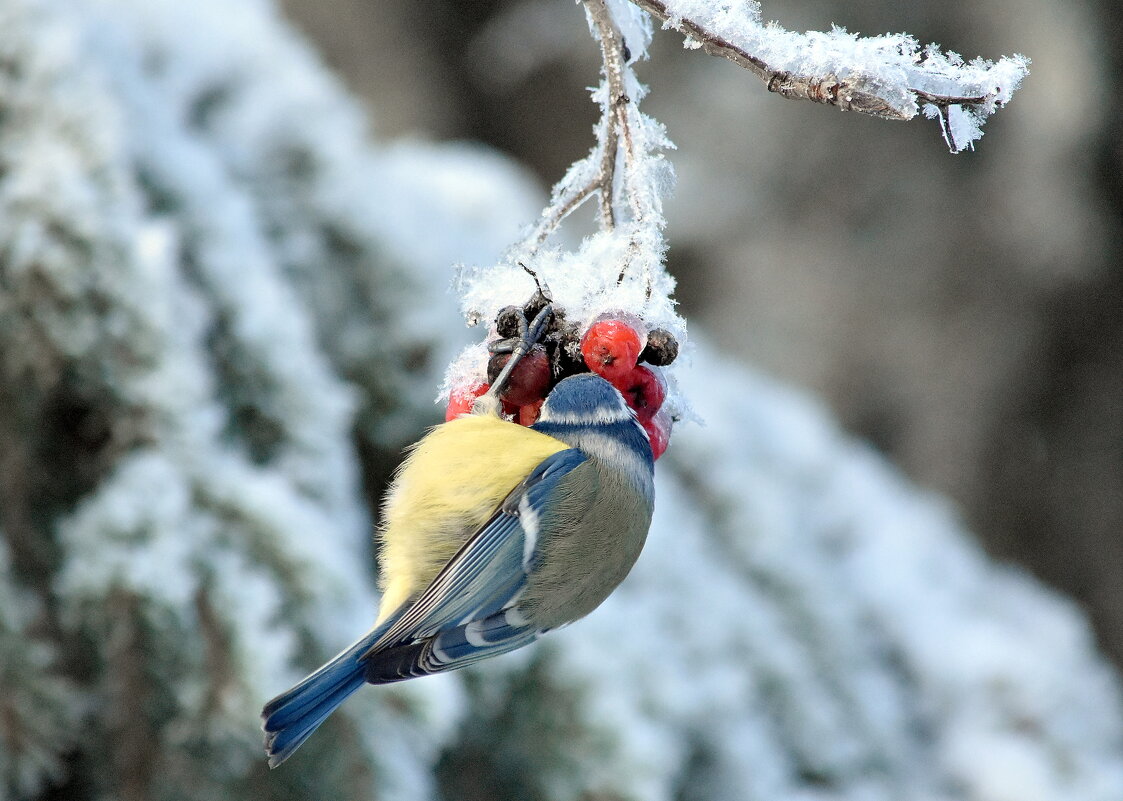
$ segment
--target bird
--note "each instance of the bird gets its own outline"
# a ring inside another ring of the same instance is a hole
[[[501,417],[496,391],[480,397],[473,411],[435,427],[411,449],[384,496],[379,557],[382,597],[375,625],[367,634],[294,687],[270,701],[261,712],[270,767],[283,763],[341,703],[366,683],[378,685],[456,669],[526,646],[546,633],[580,619],[600,605],[628,574],[644,546],[654,509],[653,457],[648,437],[618,390],[597,374],[583,373],[561,379],[545,398],[538,421],[528,428]],[[537,317],[504,370],[507,375],[541,330]],[[490,390],[503,385],[502,373]]]

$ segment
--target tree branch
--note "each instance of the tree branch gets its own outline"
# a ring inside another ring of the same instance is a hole
[[[978,60],[967,65],[955,54],[944,54],[932,45],[921,49],[911,36],[890,36],[859,39],[837,28],[829,34],[794,34],[774,25],[764,26],[748,8],[735,9],[721,20],[714,14],[710,20],[686,17],[675,12],[673,0],[630,0],[637,6],[688,38],[708,54],[725,58],[752,72],[765,83],[767,90],[790,99],[803,99],[890,120],[910,120],[918,114],[918,100],[935,108],[925,110],[928,116],[940,116],[943,133],[954,153],[965,148],[981,135],[981,120],[1007,101],[1028,70],[1028,59],[1018,56],[992,64]],[[800,52],[795,69],[775,62]],[[969,110],[968,116],[952,118],[951,107]],[[773,52],[771,56],[760,55],[760,51]],[[813,69],[806,66],[819,58]]]
[[[528,254],[532,255],[557,229],[565,218],[584,203],[587,198],[600,189],[602,184],[601,173],[590,181],[573,190],[559,193],[557,186],[550,204],[543,212],[543,218],[525,243]]]
[[[725,58],[750,71],[764,82],[768,91],[776,93],[786,98],[835,105],[844,110],[861,112],[885,119],[906,120],[913,116],[902,114],[883,99],[848,80],[840,80],[834,75],[820,77],[800,75],[771,67],[764,61],[689,18],[675,18],[670,15],[665,4],[659,0],[630,0],[636,5],[656,17],[666,27],[670,27],[700,43],[702,50],[710,55]]]
[[[630,137],[625,106],[630,101],[624,87],[624,71],[626,67],[623,50],[623,43],[603,0],[584,0],[585,7],[596,29],[598,42],[601,49],[607,94],[603,109],[601,123],[603,130],[601,138],[600,197],[602,230],[612,230],[615,226],[615,170],[621,133],[627,143]]]
[[[630,116],[635,110],[635,104],[627,89],[630,68],[627,64],[625,42],[604,0],[582,0],[601,50],[604,79],[601,89],[602,94],[598,141],[589,156],[573,166],[566,178],[555,187],[551,203],[543,213],[543,218],[525,244],[528,255],[532,255],[560,225],[563,220],[595,193],[599,196],[599,226],[602,231],[615,231],[619,216],[617,208],[621,203],[618,193],[623,194],[634,223],[642,224],[651,217],[640,198],[638,190],[641,181],[636,175],[638,160]],[[617,161],[622,161],[623,176],[617,187]]]

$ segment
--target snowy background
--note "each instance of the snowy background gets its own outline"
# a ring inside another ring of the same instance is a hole
[[[658,514],[635,575],[593,616],[534,647],[461,673],[361,692],[280,770],[267,770],[257,727],[260,705],[364,630],[374,615],[370,533],[378,497],[401,449],[440,415],[432,401],[446,364],[471,335],[448,291],[452,264],[488,264],[538,212],[550,181],[587,148],[593,109],[581,87],[595,81],[596,53],[575,7],[531,3],[469,20],[458,6],[423,26],[408,6],[380,3],[379,36],[391,36],[404,66],[381,71],[386,97],[371,90],[374,125],[318,56],[266,0],[0,0],[0,799],[954,799],[1032,801],[1123,797],[1123,700],[1083,609],[1023,573],[984,556],[953,505],[918,489],[818,403],[732,360],[738,349],[767,369],[822,391],[854,432],[869,435],[920,480],[950,490],[987,483],[961,464],[956,447],[990,451],[951,428],[942,435],[954,443],[926,461],[923,410],[903,404],[900,418],[855,412],[903,391],[925,396],[953,368],[862,376],[864,342],[912,343],[953,364],[979,335],[957,316],[924,325],[921,255],[954,254],[977,281],[1051,286],[1047,266],[1064,260],[1069,282],[1110,281],[1089,257],[1070,264],[1062,249],[1108,234],[1110,220],[1077,214],[1086,228],[1052,239],[1036,217],[1006,235],[1020,244],[979,245],[960,225],[890,226],[875,213],[914,198],[922,209],[950,199],[977,231],[987,202],[971,183],[992,169],[1024,194],[1029,166],[1060,145],[1027,139],[995,118],[977,153],[952,158],[928,123],[858,122],[828,109],[795,106],[765,95],[748,75],[671,43],[652,58],[681,83],[645,107],[665,120],[680,148],[678,198],[670,207],[671,271],[678,273],[697,348],[677,377],[705,426],[683,425],[659,466]],[[573,70],[572,125],[577,139],[530,133],[542,111],[497,100],[501,95],[546,102],[549,92],[524,85],[543,68]],[[557,149],[521,164],[479,144],[437,144],[459,113]],[[395,51],[354,16],[325,25],[385,60]],[[552,36],[530,47],[508,48],[502,26],[549,15],[523,30]],[[1030,35],[992,47],[956,41],[959,50],[1048,54]],[[823,177],[846,188],[850,206],[814,210]],[[986,361],[988,381],[1013,393],[1015,362]],[[491,74],[493,100],[464,101],[457,87]],[[530,51],[546,58],[523,68],[486,66],[489,57]],[[805,139],[754,126],[778,126],[786,113],[800,118]],[[675,134],[673,120],[685,113],[711,141]],[[1067,422],[1068,404],[1054,410],[1045,449]],[[1103,380],[1089,349],[1085,401]],[[915,159],[898,143],[922,139],[933,152]],[[964,288],[946,299],[955,312],[976,302]],[[779,142],[804,144],[803,159],[782,155]],[[1029,90],[1004,114],[1035,109]],[[865,292],[842,288],[848,273],[866,280]],[[445,62],[431,54],[445,48],[470,62]],[[1063,181],[1043,182],[1040,192],[1064,193]],[[806,302],[832,299],[831,314]]]

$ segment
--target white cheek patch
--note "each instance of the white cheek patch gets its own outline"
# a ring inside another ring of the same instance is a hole
[[[600,407],[590,412],[580,412],[557,414],[552,414],[548,409],[544,409],[543,414],[539,417],[540,421],[563,425],[584,426],[619,423],[632,419],[634,413],[622,406]]]
[[[624,445],[614,436],[592,431],[582,432],[579,442],[580,449],[600,459],[604,464],[616,467],[629,478],[638,491],[646,495],[651,493],[652,473],[649,463],[633,449]]]
[[[538,542],[539,530],[539,516],[537,512],[530,504],[526,495],[520,500],[518,508],[520,523],[524,533],[523,554],[523,571],[528,571]]]

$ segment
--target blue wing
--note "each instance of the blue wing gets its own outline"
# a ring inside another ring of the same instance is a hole
[[[456,668],[524,646],[538,637],[539,631],[514,608],[538,556],[538,517],[564,477],[587,460],[577,449],[568,449],[549,456],[510,494],[493,515],[440,572],[427,588],[394,618],[360,660],[365,664],[365,680],[370,683],[385,683]]]

